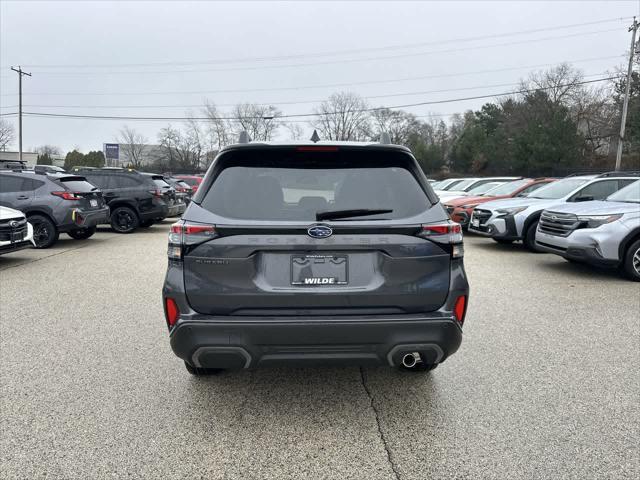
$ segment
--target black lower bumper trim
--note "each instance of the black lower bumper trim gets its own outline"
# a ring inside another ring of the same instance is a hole
[[[462,331],[453,318],[405,318],[354,320],[319,319],[295,321],[282,321],[270,319],[232,320],[213,319],[181,321],[172,329],[170,343],[175,354],[192,365],[207,368],[253,368],[260,366],[379,365],[399,365],[403,355],[417,350],[429,363],[440,363],[459,348],[462,338]]]
[[[602,257],[594,247],[574,247],[564,248],[541,242],[536,242],[536,246],[543,252],[553,253],[568,259],[608,268],[617,268],[620,264],[620,260],[608,259]]]

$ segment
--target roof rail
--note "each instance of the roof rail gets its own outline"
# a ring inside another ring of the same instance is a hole
[[[565,176],[567,177],[571,177],[589,175],[599,175],[599,173],[597,172],[575,172]]]
[[[611,172],[606,172],[599,175],[598,174],[598,178],[613,177],[617,177],[636,176],[640,176],[640,171],[609,171]]]
[[[238,143],[243,144],[247,144],[251,142],[251,139],[247,131],[241,131],[239,135]]]

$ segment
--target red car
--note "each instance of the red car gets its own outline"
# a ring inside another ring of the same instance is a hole
[[[203,180],[203,177],[195,175],[177,175],[173,177],[182,180],[190,186],[192,190],[192,194],[195,194]]]
[[[468,226],[473,209],[480,204],[494,200],[504,198],[523,197],[546,184],[557,180],[553,178],[539,178],[533,179],[525,178],[502,184],[482,195],[457,198],[447,201],[444,205],[452,220],[459,223],[466,229]]]

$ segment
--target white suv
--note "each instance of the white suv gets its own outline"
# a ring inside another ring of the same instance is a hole
[[[0,206],[0,255],[16,251],[34,245],[33,240],[33,228],[27,221],[25,215],[20,211],[5,207]]]
[[[593,201],[578,203],[569,203],[555,206],[543,211],[536,234],[536,244],[540,250],[557,254],[569,260],[603,266],[622,268],[631,279],[640,281],[640,181],[636,181],[610,196],[604,201]]]
[[[611,172],[596,176],[577,176],[567,177],[535,190],[528,197],[513,199],[502,199],[482,204],[479,208],[474,209],[470,222],[469,231],[490,237],[495,241],[501,243],[510,243],[520,239],[530,251],[538,251],[535,242],[536,231],[542,211],[557,204],[602,200],[640,178],[638,174],[631,175],[619,172]]]

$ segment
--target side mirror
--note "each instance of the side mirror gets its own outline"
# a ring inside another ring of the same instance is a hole
[[[579,202],[590,201],[594,200],[594,197],[592,196],[579,196],[574,199],[575,202]]]

